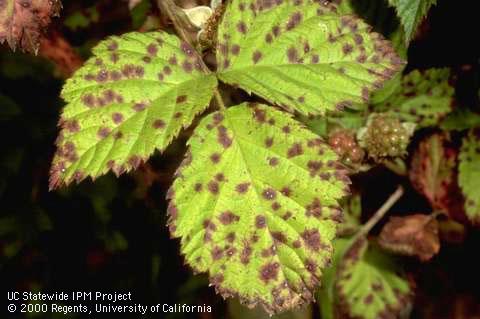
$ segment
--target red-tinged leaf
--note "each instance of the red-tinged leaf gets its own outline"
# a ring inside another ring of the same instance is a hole
[[[38,50],[41,36],[44,30],[50,23],[52,16],[58,16],[62,3],[58,0],[0,0],[0,43],[7,42],[13,51],[18,46],[24,51],[32,52],[36,54]]]
[[[464,200],[458,185],[457,180],[456,164],[458,152],[451,144],[448,140],[447,136],[443,134],[435,134],[421,141],[412,158],[410,170],[410,179],[415,189],[426,197],[430,203],[433,209],[448,213],[451,217],[459,221],[465,222],[466,220],[463,205]]]

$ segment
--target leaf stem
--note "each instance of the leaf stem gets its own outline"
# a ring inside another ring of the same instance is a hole
[[[398,186],[395,192],[391,194],[387,200],[362,227],[357,233],[354,238],[352,242],[354,242],[360,238],[367,235],[369,232],[382,218],[401,197],[404,194],[404,190],[402,186]]]
[[[157,0],[157,5],[161,11],[164,11],[172,22],[175,30],[182,39],[189,44],[191,44],[190,38],[185,29],[181,19],[180,20],[179,12],[180,8],[175,4],[173,0]]]
[[[161,11],[164,11],[172,22],[175,30],[182,40],[189,44],[193,48],[192,42],[185,28],[185,22],[182,22],[186,19],[181,19],[180,14],[180,8],[175,4],[173,0],[157,0],[157,5]],[[207,74],[212,74],[212,72],[205,63],[200,53],[195,49],[195,54],[196,54],[201,67],[202,71]],[[225,105],[218,89],[218,86],[214,90],[214,96],[219,108],[224,111]]]
[[[214,92],[214,96],[218,105],[220,109],[221,110],[225,110],[226,108],[221,95],[218,89],[219,88],[215,88]]]
[[[407,174],[407,170],[405,164],[402,160],[397,158],[395,161],[392,161],[388,160],[383,162],[382,164],[387,168],[396,174],[402,176],[406,176]]]

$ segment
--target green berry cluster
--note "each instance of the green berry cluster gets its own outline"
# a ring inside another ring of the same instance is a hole
[[[329,143],[337,154],[341,157],[342,161],[348,164],[356,164],[361,163],[365,155],[364,150],[358,145],[353,132],[348,130],[342,129],[338,129],[329,134]]]
[[[370,157],[376,160],[386,158],[397,157],[405,155],[413,130],[408,123],[401,123],[400,120],[391,114],[382,113],[380,114],[372,114],[364,131],[360,133],[361,144],[365,147]]]

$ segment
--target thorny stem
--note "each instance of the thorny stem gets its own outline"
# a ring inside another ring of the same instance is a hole
[[[398,186],[397,190],[393,193],[390,196],[387,200],[362,227],[357,233],[352,241],[352,242],[356,242],[360,238],[366,236],[369,232],[382,218],[390,209],[400,198],[404,194],[404,190],[402,186]]]
[[[181,19],[179,15],[179,7],[175,4],[173,0],[157,0],[157,5],[161,11],[164,11],[172,22],[175,30],[182,40],[189,44],[193,48],[190,38],[185,29]],[[225,109],[225,105],[222,98],[218,88],[214,88],[214,96],[217,103],[220,109],[223,110]],[[199,62],[203,72],[207,74],[211,74],[212,72],[206,65],[203,60],[199,53],[195,49],[195,54],[197,55]]]

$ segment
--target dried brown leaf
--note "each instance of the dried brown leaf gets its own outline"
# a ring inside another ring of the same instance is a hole
[[[391,251],[405,255],[412,256],[416,256],[423,261],[427,261],[440,251],[440,243],[439,238],[438,223],[436,219],[429,215],[415,214],[404,217],[391,217],[388,222],[381,231],[378,241],[382,247]]]
[[[61,5],[60,0],[0,0],[0,43],[7,42],[13,51],[19,46],[22,50],[37,54],[42,33],[50,23],[52,16],[58,16]]]

